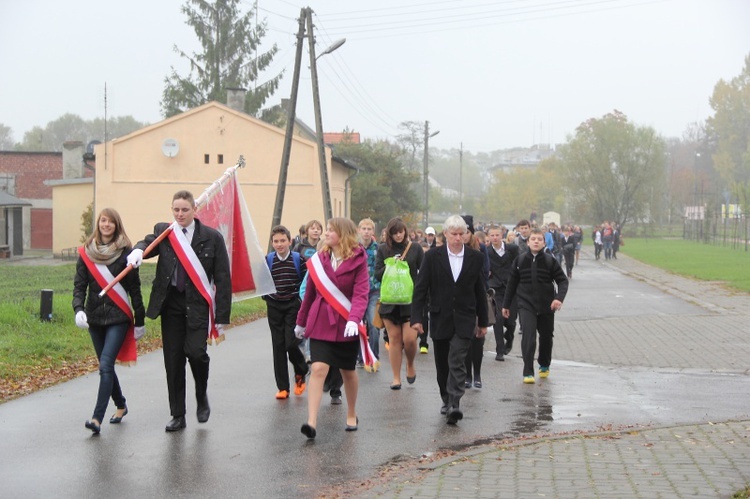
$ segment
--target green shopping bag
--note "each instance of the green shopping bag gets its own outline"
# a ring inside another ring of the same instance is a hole
[[[380,303],[387,304],[406,305],[411,304],[414,286],[410,273],[409,265],[406,261],[392,257],[388,257],[384,261],[386,268],[383,275],[380,291]]]

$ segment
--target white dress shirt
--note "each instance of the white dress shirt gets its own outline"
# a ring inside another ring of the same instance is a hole
[[[457,281],[461,271],[465,251],[463,245],[461,250],[457,255],[451,252],[450,248],[447,248],[448,255],[454,281]]]

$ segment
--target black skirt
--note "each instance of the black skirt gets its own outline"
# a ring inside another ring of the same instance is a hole
[[[322,362],[336,368],[346,370],[355,370],[360,345],[360,341],[332,342],[310,338],[310,356],[312,362]]]
[[[381,318],[390,320],[392,322],[397,325],[401,325],[410,322],[411,309],[411,305],[404,305],[382,304],[381,302],[380,311]]]

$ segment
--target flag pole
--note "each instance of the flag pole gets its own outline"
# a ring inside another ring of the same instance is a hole
[[[241,155],[235,165],[229,168],[216,180],[208,187],[203,192],[195,201],[197,211],[206,205],[209,201],[236,173],[241,168],[245,167],[246,163],[245,158]],[[99,297],[103,297],[106,293],[127,275],[132,270],[133,266],[129,264],[99,293]],[[153,251],[172,231],[171,223],[168,228],[161,233],[143,252],[143,257],[145,257]]]

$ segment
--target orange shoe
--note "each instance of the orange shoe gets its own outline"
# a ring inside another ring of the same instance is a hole
[[[305,380],[305,376],[303,375],[295,375],[295,384],[294,393],[298,396],[303,394],[306,388]]]
[[[289,392],[286,390],[280,390],[276,395],[276,399],[280,400],[289,398]]]

